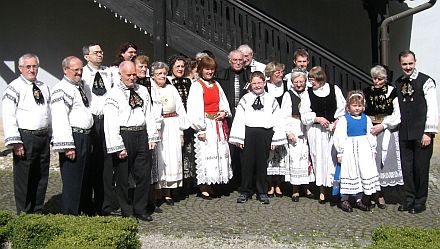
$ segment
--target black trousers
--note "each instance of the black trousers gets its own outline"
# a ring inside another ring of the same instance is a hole
[[[270,151],[272,139],[274,133],[272,129],[245,127],[245,136],[244,147],[242,155],[241,176],[240,193],[251,195],[255,192],[258,194],[266,194],[267,188],[267,162]],[[255,190],[253,185],[255,178]]]
[[[77,133],[73,133],[75,147],[76,157],[73,161],[66,157],[64,152],[59,154],[59,158],[63,185],[62,192],[62,214],[78,215],[87,204],[83,204],[87,199],[87,194],[84,190],[84,186],[86,186],[90,183],[87,183],[88,177],[83,176],[88,172],[87,168],[89,165],[91,146],[91,139],[89,134]]]
[[[15,194],[16,209],[18,214],[22,212],[28,213],[32,213],[41,211],[44,205],[45,197],[47,188],[49,172],[50,156],[49,138],[47,134],[43,135],[38,135],[26,134],[20,132],[25,151],[25,155],[23,158],[17,157],[14,153],[13,158],[14,195]]]
[[[129,216],[135,214],[145,214],[147,208],[150,185],[151,171],[151,153],[148,147],[148,136],[146,131],[121,131],[121,135],[128,154],[128,157],[122,160],[118,158],[118,153],[114,153],[113,156],[115,168],[116,182],[116,189],[118,200],[121,210],[123,216]],[[129,191],[129,189],[133,189],[133,191]]]
[[[96,212],[101,215],[105,212],[109,212],[113,210],[111,205],[116,197],[114,195],[114,180],[113,175],[114,169],[111,155],[107,153],[104,130],[104,119],[94,115],[93,114],[94,124],[91,131],[91,136],[92,150],[88,170],[84,176],[87,177],[85,189],[85,205],[86,213],[92,214]]]
[[[433,146],[434,138],[429,146],[422,148],[421,145],[421,141],[417,140],[399,140],[400,146],[401,161],[405,193],[405,202],[409,205],[425,205],[428,194],[429,173],[430,161],[433,151]]]

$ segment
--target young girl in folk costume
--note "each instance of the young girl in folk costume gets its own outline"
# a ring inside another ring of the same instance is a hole
[[[299,189],[300,185],[303,185],[305,196],[312,199],[314,196],[309,189],[309,182],[315,181],[315,178],[311,163],[309,160],[309,152],[308,143],[306,135],[306,127],[302,123],[300,117],[299,108],[301,101],[301,97],[305,90],[307,78],[306,77],[306,73],[298,69],[294,69],[291,74],[291,80],[294,87],[284,94],[281,107],[281,112],[284,119],[284,130],[288,140],[287,149],[285,181],[290,183],[293,187],[291,200],[298,203],[300,194]]]
[[[237,200],[237,203],[245,203],[256,191],[258,200],[263,204],[269,204],[269,199],[267,193],[267,171],[269,152],[274,150],[277,145],[281,145],[287,143],[285,135],[280,128],[282,127],[280,108],[275,98],[271,95],[264,91],[265,77],[263,73],[259,71],[255,71],[250,76],[250,81],[251,91],[243,96],[239,102],[233,123],[229,142],[238,146],[243,150],[242,158],[243,163],[241,167],[241,184],[239,189],[240,195]]]
[[[349,201],[349,195],[355,196],[356,200],[355,206],[362,211],[369,211],[369,206],[365,205],[362,201],[363,194],[371,195],[380,190],[379,178],[375,160],[376,148],[376,137],[371,134],[372,123],[370,118],[364,114],[365,104],[365,99],[362,91],[350,91],[347,98],[346,114],[340,118],[334,133],[334,145],[338,153],[338,160],[341,164],[340,179],[341,209],[347,212],[352,212],[352,208]]]
[[[225,118],[230,115],[229,103],[219,83],[212,79],[216,68],[216,62],[209,55],[201,58],[197,69],[200,79],[192,84],[189,94],[187,103],[188,117],[195,132],[195,148],[197,184],[200,186],[200,194],[203,199],[212,199],[213,192],[210,186],[214,184],[228,183],[232,176],[232,171],[230,163],[230,154],[227,136],[228,132],[227,124]]]

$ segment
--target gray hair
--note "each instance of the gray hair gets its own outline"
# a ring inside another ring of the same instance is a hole
[[[70,66],[70,64],[71,60],[77,58],[75,59],[81,60],[75,56],[69,56],[65,58],[62,61],[62,67],[63,69],[71,67]]]
[[[152,63],[150,72],[150,76],[153,76],[155,71],[156,70],[165,68],[167,72],[169,71],[169,67],[166,63],[159,61],[157,61]]]
[[[228,60],[230,60],[232,56],[232,54],[238,53],[242,55],[243,56],[244,56],[242,52],[241,51],[237,49],[238,50],[234,50],[230,51],[230,53],[228,55]]]
[[[243,53],[248,52],[253,55],[253,51],[251,47],[247,44],[243,44],[241,45],[236,49],[242,52]]]
[[[291,80],[293,83],[294,79],[295,79],[299,77],[303,77],[305,81],[306,79],[307,81],[307,76],[305,72],[298,70],[292,70],[291,76]]]
[[[372,67],[370,71],[370,74],[372,78],[378,77],[383,78],[386,80],[387,80],[387,73],[386,69],[382,66],[381,65],[377,65],[373,67]]]
[[[39,59],[37,55],[30,53],[28,53],[23,55],[19,58],[18,63],[18,65],[21,66],[23,66],[24,60],[30,58],[35,58],[37,62],[37,65],[39,65]]]

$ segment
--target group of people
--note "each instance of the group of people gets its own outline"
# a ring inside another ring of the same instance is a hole
[[[62,214],[119,215],[150,221],[152,212],[161,212],[160,204],[174,205],[177,189],[186,195],[196,188],[200,198],[209,200],[238,188],[237,203],[245,203],[255,194],[258,201],[267,205],[273,196],[282,197],[288,182],[292,189],[291,201],[298,202],[300,196],[316,198],[308,184],[313,183],[319,187],[319,203],[325,204],[332,194],[340,197],[339,207],[346,212],[353,211],[349,196],[354,196],[356,208],[367,211],[376,203],[379,208],[386,208],[383,187],[405,185],[406,197],[398,211],[424,212],[428,188],[428,174],[434,135],[437,131],[437,104],[434,80],[415,69],[415,54],[408,50],[398,55],[403,74],[392,87],[385,67],[379,65],[371,68],[372,86],[365,89],[349,92],[346,99],[339,87],[328,83],[324,69],[316,65],[308,73],[309,55],[305,49],[298,49],[293,56],[295,67],[290,74],[284,75],[285,66],[277,61],[265,65],[256,61],[251,48],[245,44],[229,53],[229,68],[218,70],[214,55],[208,51],[199,52],[194,60],[178,55],[172,56],[168,63],[158,61],[151,63],[147,55],[137,55],[137,46],[129,41],[120,46],[112,67],[102,66],[104,53],[98,43],[86,44],[82,50],[86,66],[79,57],[69,56],[62,61],[64,78],[51,89],[37,78],[40,59],[34,54],[24,54],[18,61],[20,76],[9,84],[2,97],[5,145],[13,148],[14,189],[17,213],[39,213],[43,208],[49,173],[50,147],[58,152],[62,181]],[[363,194],[374,197],[365,201]]]

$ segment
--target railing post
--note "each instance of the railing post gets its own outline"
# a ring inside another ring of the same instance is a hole
[[[153,13],[154,21],[155,25],[153,25],[153,35],[154,39],[153,43],[154,51],[154,55],[153,57],[155,61],[165,61],[166,45],[166,6],[167,0],[152,0],[153,8]]]

